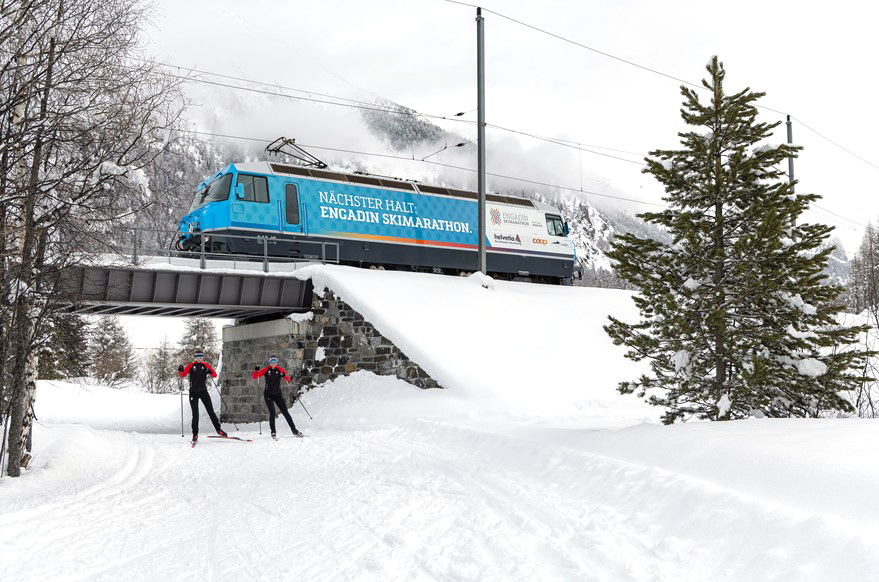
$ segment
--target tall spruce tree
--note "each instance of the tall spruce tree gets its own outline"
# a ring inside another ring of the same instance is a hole
[[[779,124],[758,123],[755,102],[765,94],[746,89],[728,96],[722,87],[726,71],[715,56],[706,67],[710,77],[702,83],[711,95],[707,103],[702,103],[696,90],[683,86],[682,119],[693,129],[680,134],[682,149],[650,151],[646,170],[665,186],[667,210],[640,216],[667,229],[672,239],[668,244],[631,235],[619,236],[609,253],[619,275],[640,290],[634,299],[642,320],[631,325],[612,317],[605,329],[616,345],[628,345],[627,357],[636,361],[649,360],[652,373],[619,385],[620,393],[636,393],[650,403],[665,408],[664,423],[690,418],[723,420],[763,414],[770,417],[815,416],[825,410],[853,411],[843,394],[863,380],[857,372],[869,353],[853,345],[864,328],[841,326],[835,317],[842,308],[835,300],[843,289],[827,282],[822,273],[833,247],[818,248],[833,229],[823,225],[798,223],[797,219],[819,195],[796,194],[778,167],[800,149],[791,145],[759,146]]]

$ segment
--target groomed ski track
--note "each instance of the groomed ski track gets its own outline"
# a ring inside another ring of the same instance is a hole
[[[870,465],[879,431],[866,421],[751,421],[667,427],[644,421],[653,412],[614,397],[615,380],[632,371],[621,358],[609,361],[601,327],[570,334],[561,326],[557,340],[579,340],[582,366],[572,368],[579,388],[508,384],[491,393],[461,386],[423,392],[397,380],[360,372],[305,395],[313,420],[291,407],[297,426],[312,438],[295,439],[281,421],[275,443],[265,426],[223,427],[232,435],[255,439],[247,444],[202,438],[194,450],[180,433],[179,397],[133,394],[97,387],[40,382],[35,464],[21,479],[0,481],[0,570],[8,580],[382,580],[871,580],[879,566],[879,515],[868,498],[879,486],[879,472]],[[456,379],[476,365],[469,361],[443,363],[441,349],[427,342],[433,369],[460,364],[446,375]],[[605,316],[607,291],[569,290],[595,300],[581,305],[599,321]],[[535,303],[533,317],[553,311],[541,289],[513,288]],[[502,284],[488,290],[509,309],[522,309]],[[388,332],[402,343],[417,341],[396,326]],[[475,293],[474,281],[451,280]],[[564,290],[548,290],[550,298],[563,296]],[[365,285],[362,274],[347,283]],[[493,365],[525,364],[494,359]],[[472,319],[480,307],[461,315]]]

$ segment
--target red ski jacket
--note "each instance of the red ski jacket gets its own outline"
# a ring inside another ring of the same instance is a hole
[[[207,391],[206,382],[209,373],[213,378],[217,378],[217,372],[212,369],[206,362],[192,362],[185,367],[183,371],[179,372],[180,377],[185,377],[189,374],[190,386],[190,393]]]
[[[290,377],[283,368],[275,366],[276,367],[268,366],[260,370],[255,370],[252,374],[252,378],[255,379],[265,376],[265,391],[272,393],[280,393],[280,383],[282,376],[289,384],[290,380]]]

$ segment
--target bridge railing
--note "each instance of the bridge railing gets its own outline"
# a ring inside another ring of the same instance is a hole
[[[260,252],[244,253],[212,252],[206,237],[213,237],[211,233],[193,233],[176,230],[163,230],[139,228],[122,229],[116,232],[116,242],[112,247],[112,251],[116,256],[129,257],[133,264],[141,264],[149,259],[167,258],[169,263],[174,259],[196,259],[201,269],[208,268],[208,261],[223,261],[225,266],[232,261],[232,268],[251,268],[256,262],[261,262],[263,271],[268,273],[273,265],[295,266],[301,263],[339,263],[339,243],[325,241],[297,240],[296,244],[301,251],[301,256],[292,257],[278,254],[277,245],[288,239],[275,235],[254,234],[250,235],[223,234],[219,236],[224,239],[240,239],[256,243]],[[176,249],[176,243],[181,236],[197,236],[198,242],[195,248],[184,251]]]

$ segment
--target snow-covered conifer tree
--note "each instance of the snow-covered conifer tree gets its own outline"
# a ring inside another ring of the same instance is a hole
[[[135,370],[133,347],[124,329],[119,321],[118,317],[105,316],[100,318],[95,327],[92,337],[91,352],[95,377],[102,382],[113,387],[122,381],[133,377]]]
[[[61,379],[87,376],[90,359],[88,342],[90,334],[91,325],[87,318],[81,315],[73,313],[66,313],[58,311],[50,313],[47,318],[47,330],[43,343],[38,351],[38,374],[40,379]]]
[[[200,351],[204,352],[205,359],[210,365],[216,367],[219,363],[219,341],[213,321],[205,318],[189,318],[184,320],[184,331],[178,344],[179,348],[177,354],[182,362],[191,362],[195,352]]]
[[[665,407],[664,423],[694,417],[704,419],[735,419],[750,415],[785,416],[814,416],[826,410],[852,411],[852,405],[841,395],[861,381],[858,372],[868,354],[854,344],[863,329],[838,324],[840,286],[829,284],[822,273],[833,247],[820,247],[833,228],[824,225],[800,223],[797,219],[819,195],[794,193],[794,186],[783,179],[783,164],[800,149],[787,144],[765,145],[777,123],[758,122],[755,102],[765,94],[746,89],[733,94],[724,93],[724,67],[715,56],[706,67],[710,77],[702,83],[711,96],[704,104],[697,89],[681,87],[684,100],[681,114],[689,129],[680,134],[682,149],[651,151],[646,170],[665,186],[667,210],[641,215],[646,221],[663,226],[671,236],[670,244],[626,234],[617,238],[609,254],[619,275],[640,290],[634,299],[642,319],[635,324],[614,319],[604,328],[616,344],[629,346],[628,358],[649,361],[652,373],[619,385],[621,393],[636,393],[655,405]]]
[[[849,305],[855,312],[860,312],[866,309],[873,311],[879,311],[879,232],[868,222],[860,247],[850,263],[850,275],[847,287],[847,297]]]

